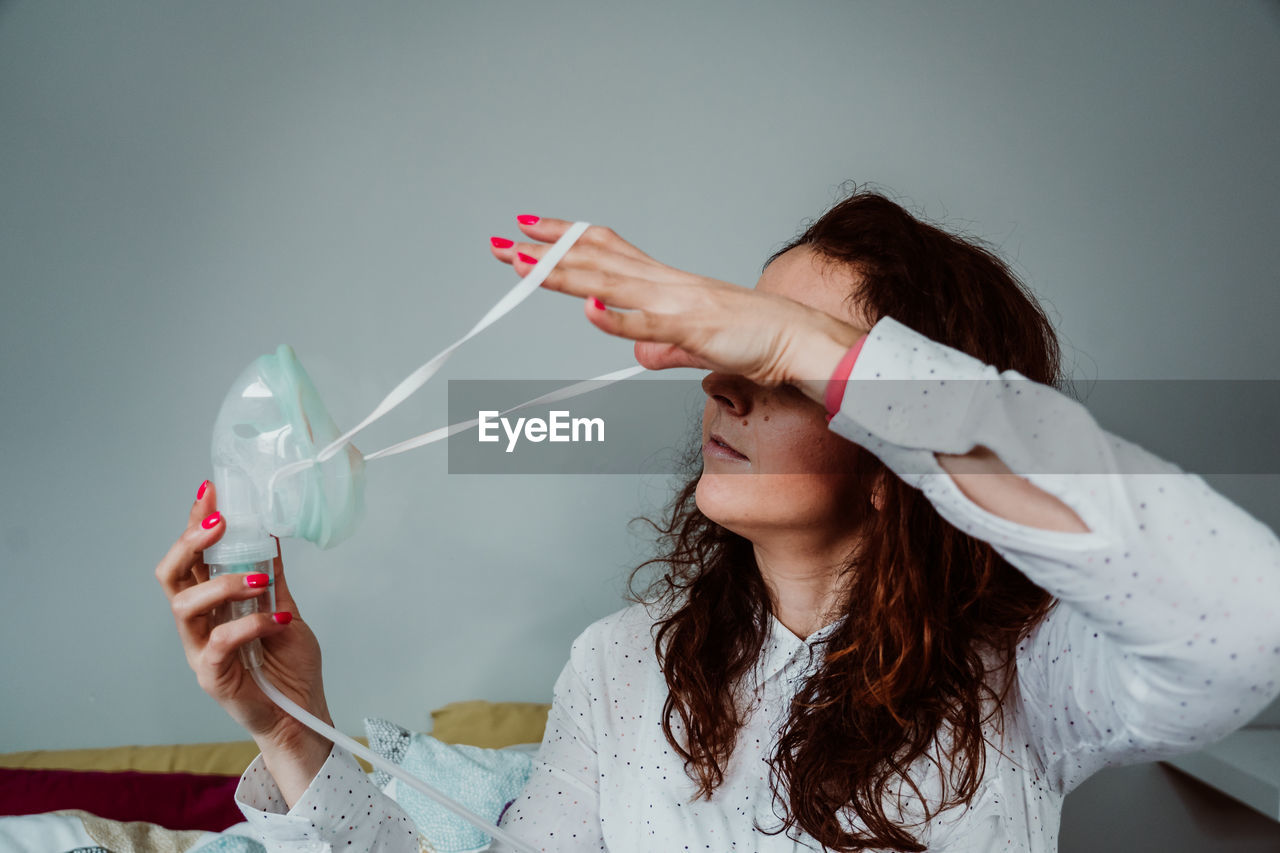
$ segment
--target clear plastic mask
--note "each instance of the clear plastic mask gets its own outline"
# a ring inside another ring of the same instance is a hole
[[[285,466],[317,460],[320,451],[341,435],[292,348],[282,343],[274,353],[260,356],[236,379],[223,402],[213,430],[212,456],[219,506],[227,520],[227,534],[206,555],[206,562],[244,562],[257,558],[269,547],[271,558],[276,554],[270,536],[303,538],[324,550],[346,540],[357,528],[364,512],[364,456],[350,443],[323,462],[294,466],[287,476],[273,476]]]

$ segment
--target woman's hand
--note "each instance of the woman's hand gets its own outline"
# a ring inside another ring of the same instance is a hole
[[[266,593],[267,586],[249,587],[246,574],[226,573],[210,580],[201,553],[224,535],[227,524],[216,511],[216,495],[212,482],[205,482],[191,508],[186,529],[155,568],[155,574],[170,603],[180,639],[199,685],[251,734],[265,755],[313,759],[320,750],[326,757],[331,744],[289,716],[264,695],[240,661],[238,649],[253,638],[261,639],[264,657],[263,672],[269,681],[303,707],[332,725],[325,701],[321,677],[321,655],[317,638],[300,617],[285,578],[277,541],[274,575],[277,614],[256,613],[214,626],[214,610],[229,602],[249,599]]]
[[[740,375],[764,387],[826,379],[843,353],[866,331],[792,299],[692,274],[659,263],[604,226],[590,226],[545,280],[543,287],[586,298],[585,316],[606,333],[635,340],[636,361],[651,370],[687,366]],[[520,228],[531,241],[502,247],[503,238],[492,240],[493,254],[523,276],[572,223],[565,220],[542,218],[531,224],[521,216]],[[606,307],[593,306],[591,297],[598,298]]]

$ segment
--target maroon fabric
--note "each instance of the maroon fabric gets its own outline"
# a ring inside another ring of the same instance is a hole
[[[80,809],[104,818],[120,821],[146,821],[171,829],[195,829],[221,831],[245,819],[233,799],[239,776],[124,771],[117,772],[0,768],[0,815],[10,816],[34,814],[64,809]]]

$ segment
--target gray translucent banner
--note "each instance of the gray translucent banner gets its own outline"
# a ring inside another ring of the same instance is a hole
[[[992,406],[1011,413],[1033,447],[1036,421],[1064,418],[1064,399],[1080,401],[1102,429],[1191,474],[1280,474],[1280,380],[1099,380],[1071,383],[1059,393],[1020,379],[995,392],[984,380],[871,380],[849,383],[844,411],[899,434],[924,434],[967,422]],[[708,398],[699,379],[645,379],[622,380],[563,401],[526,407],[503,415],[498,413],[571,384],[573,380],[448,380],[448,415],[450,425],[486,417],[486,430],[474,425],[447,438],[449,474],[672,474],[681,471],[681,459],[701,448],[702,412]],[[746,397],[751,408],[733,423],[737,436],[753,432],[773,405],[810,405],[819,426],[827,430],[822,407],[794,392],[766,407],[757,397]],[[1046,454],[1042,473],[1108,473],[1102,463]],[[751,459],[738,463],[717,462],[719,472],[760,473]],[[771,473],[821,473],[810,458],[793,471],[777,467],[775,458]],[[1151,473],[1150,467],[1132,467],[1122,459],[1119,474]],[[897,419],[883,417],[897,403]]]

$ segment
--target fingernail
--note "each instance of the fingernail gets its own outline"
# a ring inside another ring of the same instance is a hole
[[[275,622],[282,625],[290,623],[292,619],[292,614],[287,611],[275,612],[272,617]]]
[[[220,512],[214,512],[214,513],[205,518],[202,522],[202,526],[206,529],[210,529],[217,525],[221,518]]]
[[[205,479],[201,484],[198,490],[197,496],[197,500],[202,499],[206,491],[209,481]]]
[[[245,582],[247,586],[254,588],[259,588],[267,586],[270,580],[269,575],[262,573],[252,573],[245,576]]]
[[[529,225],[533,225],[540,221],[540,217],[526,214],[517,216],[517,220],[520,224]]]
[[[538,259],[523,253],[517,253],[518,258],[523,262],[527,264],[536,264],[538,261]]]
[[[490,239],[492,245],[496,248],[502,249],[511,248],[514,244],[513,240],[497,236],[492,236]]]
[[[591,307],[597,310],[604,310],[605,306],[603,302],[599,299],[595,297],[591,297]]]

